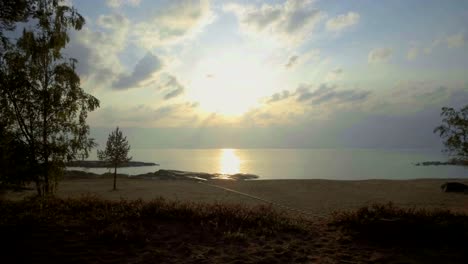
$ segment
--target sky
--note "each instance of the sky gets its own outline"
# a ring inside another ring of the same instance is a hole
[[[460,107],[468,103],[468,2],[455,0],[338,1],[334,0],[240,1],[140,0],[67,0],[87,19],[82,31],[71,32],[71,41],[65,51],[66,56],[77,58],[82,87],[101,101],[101,108],[89,114],[88,122],[99,143],[104,144],[110,130],[118,126],[127,134],[131,145],[137,148],[292,148],[307,147],[330,148],[440,148],[440,139],[431,131],[441,122],[440,111],[442,106]]]

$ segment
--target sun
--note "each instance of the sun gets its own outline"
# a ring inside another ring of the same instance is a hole
[[[191,99],[197,101],[203,110],[220,114],[226,116],[239,116],[254,108],[259,105],[259,100],[263,97],[271,93],[271,89],[274,85],[274,79],[261,59],[256,58],[250,54],[238,51],[226,50],[216,54],[209,58],[202,59],[197,65],[193,72],[193,76],[190,91],[188,95]]]

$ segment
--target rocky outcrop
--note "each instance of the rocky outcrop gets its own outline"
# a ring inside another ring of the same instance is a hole
[[[165,170],[161,169],[153,173],[149,173],[141,175],[132,176],[132,178],[158,179],[163,180],[190,180],[203,181],[219,179],[236,180],[245,180],[256,179],[260,177],[252,174],[243,174],[241,173],[229,175],[230,174],[214,174],[199,172],[193,172],[174,170]]]
[[[229,175],[230,174],[214,174],[199,172],[193,172],[174,170],[165,170],[161,169],[153,173],[154,172],[144,173],[146,174],[132,175],[118,174],[117,177],[126,177],[134,179],[141,179],[164,180],[181,180],[204,181],[220,179],[233,180],[239,181],[242,180],[250,180],[259,178],[259,176],[251,174],[245,174],[241,173]],[[90,172],[81,171],[77,170],[66,170],[64,176],[70,179],[93,178],[100,178],[113,177],[113,173],[108,173],[98,174]]]

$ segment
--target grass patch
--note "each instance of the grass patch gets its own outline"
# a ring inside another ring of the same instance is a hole
[[[39,198],[16,201],[0,200],[0,243],[5,246],[0,249],[1,261],[7,263],[141,263],[200,263],[200,259],[212,260],[217,263],[234,262],[245,256],[245,249],[250,248],[249,258],[255,258],[269,252],[259,243],[273,244],[279,234],[290,244],[310,236],[310,225],[302,220],[292,219],[268,206],[246,207],[238,205],[187,203],[166,200],[162,198],[147,202],[140,200],[131,201],[127,200],[115,201],[104,200],[94,197],[84,197],[79,199]],[[298,247],[290,250],[290,254],[298,257],[304,254]],[[257,246],[252,248],[252,242]]]
[[[425,247],[431,246],[440,247],[441,245],[455,247],[466,247],[468,244],[468,215],[455,213],[448,210],[437,210],[407,209],[395,207],[392,203],[387,204],[376,204],[366,207],[361,208],[355,211],[341,212],[333,214],[330,225],[338,227],[355,237],[369,239],[374,243],[411,246],[416,247],[424,246]]]
[[[96,234],[101,234],[105,237],[114,239],[121,238],[125,239],[132,233],[137,233],[139,229],[143,230],[152,223],[171,222],[197,226],[197,228],[208,229],[225,233],[236,234],[247,232],[265,235],[274,234],[278,232],[306,232],[306,226],[299,220],[292,219],[273,209],[269,206],[245,207],[240,205],[218,204],[186,203],[175,201],[169,201],[161,198],[146,202],[139,200],[130,201],[126,200],[116,201],[109,201],[90,196],[77,199],[41,198],[26,199],[22,201],[0,201],[0,225],[24,225],[87,226],[91,227]]]

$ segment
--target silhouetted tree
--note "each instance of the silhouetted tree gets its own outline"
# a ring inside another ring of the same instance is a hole
[[[438,133],[440,137],[444,139],[445,150],[451,155],[455,157],[464,161],[468,161],[468,104],[459,111],[454,110],[453,108],[445,107],[442,108],[441,116],[443,116],[443,124],[439,126],[434,129],[434,133]]]
[[[121,166],[121,165],[131,161],[132,157],[128,157],[128,153],[130,149],[130,147],[127,141],[126,136],[125,138],[117,126],[116,130],[109,134],[105,149],[104,151],[98,150],[98,156],[99,160],[107,162],[109,168],[114,168],[114,179],[113,190],[116,190],[117,167]]]
[[[16,42],[5,50],[0,59],[0,105],[1,109],[0,118],[9,132],[13,134],[16,140],[26,147],[28,163],[39,196],[53,193],[64,168],[65,161],[74,160],[77,155],[87,155],[89,150],[95,145],[93,139],[88,138],[89,132],[89,127],[86,123],[87,113],[99,107],[99,101],[94,97],[84,92],[80,86],[80,79],[75,70],[76,59],[67,59],[62,56],[62,51],[69,41],[68,30],[72,29],[80,30],[84,23],[84,19],[74,8],[63,5],[61,0],[33,0],[34,5],[32,17],[35,24],[31,27],[23,30],[22,35]]]
[[[0,185],[22,185],[30,181],[30,174],[28,170],[29,166],[28,167],[27,149],[25,144],[20,141],[16,139],[14,135],[6,129],[4,125],[0,124]]]
[[[34,10],[36,6],[36,0],[2,0],[0,3],[0,52],[9,44],[8,38],[3,34],[7,31],[11,31],[14,30],[17,22],[26,21],[28,17],[32,15]]]

